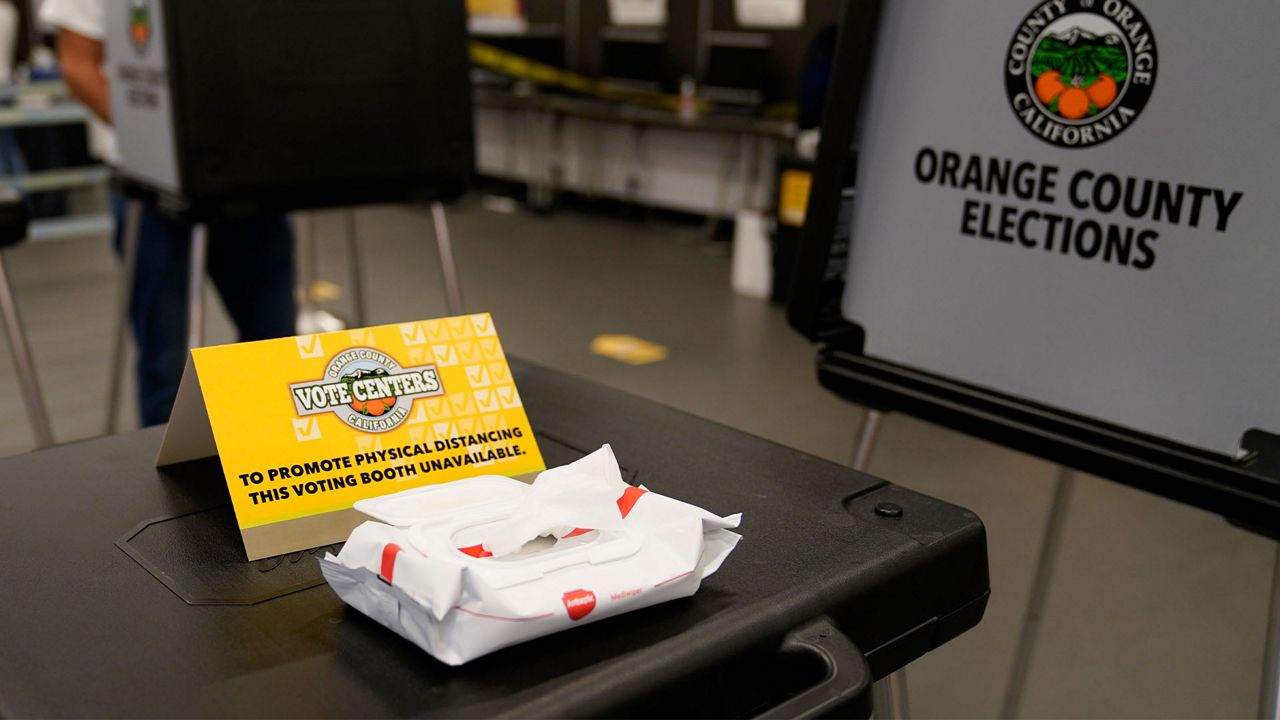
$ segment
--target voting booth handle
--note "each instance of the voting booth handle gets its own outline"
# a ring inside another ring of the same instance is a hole
[[[865,657],[849,638],[837,629],[830,619],[824,616],[792,631],[783,642],[779,652],[784,655],[807,655],[817,660],[825,669],[823,679],[789,699],[756,716],[758,720],[789,718],[810,718],[832,716],[869,717],[872,711],[868,690],[871,685],[871,671]]]

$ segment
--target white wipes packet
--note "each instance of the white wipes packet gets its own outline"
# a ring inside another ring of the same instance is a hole
[[[696,593],[703,579],[716,571],[737,543],[740,514],[722,518],[700,508],[625,483],[610,447],[606,446],[574,463],[542,472],[531,486],[503,476],[483,476],[357,501],[355,508],[377,520],[357,526],[338,555],[326,554],[320,564],[328,584],[347,603],[452,666],[505,647],[584,623]]]

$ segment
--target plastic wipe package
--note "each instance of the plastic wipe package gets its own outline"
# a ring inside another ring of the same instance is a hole
[[[325,579],[342,600],[449,665],[459,665],[496,650],[571,627],[696,593],[703,579],[716,571],[737,543],[740,514],[722,518],[700,508],[625,483],[610,445],[603,448],[569,465],[542,472],[531,485],[503,476],[481,476],[359,501],[355,509],[375,519],[357,526],[338,555],[327,554],[320,562]]]

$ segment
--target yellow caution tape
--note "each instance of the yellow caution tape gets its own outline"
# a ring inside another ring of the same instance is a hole
[[[470,46],[470,58],[475,65],[506,75],[531,81],[541,85],[561,87],[575,92],[608,100],[673,111],[680,106],[680,96],[672,94],[626,88],[532,60],[500,49],[486,43],[471,41]],[[699,113],[712,110],[712,103],[704,99],[698,99],[694,102]]]
[[[602,99],[656,109],[675,111],[679,109],[681,100],[680,95],[634,89],[595,79],[502,50],[489,44],[473,40],[470,44],[470,57],[474,64],[498,73],[548,86],[560,87],[582,94]],[[761,109],[761,117],[791,121],[796,117],[797,109],[793,101],[768,104]],[[698,98],[693,101],[699,114],[713,111],[716,104],[704,98]]]

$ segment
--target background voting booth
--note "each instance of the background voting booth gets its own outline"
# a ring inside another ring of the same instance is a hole
[[[442,202],[461,194],[473,173],[473,139],[465,9],[462,2],[298,0],[265,4],[251,0],[198,3],[159,0],[113,7],[108,14],[108,59],[112,108],[123,161],[119,172],[125,192],[133,198],[125,223],[123,284],[108,411],[108,433],[115,428],[139,218],[137,202],[149,202],[167,213],[193,221],[188,332],[190,348],[201,345],[204,313],[204,265],[208,221],[262,213],[383,202],[430,202],[450,314],[460,314],[462,301]],[[356,247],[350,246],[358,306],[362,303]],[[354,243],[354,217],[347,215],[348,242]]]
[[[883,3],[879,24],[847,22],[875,4],[848,2],[789,317],[794,327],[820,343],[819,380],[827,389],[873,407],[861,432],[855,462],[865,462],[882,408],[904,412],[1062,464],[1003,714],[1016,715],[1036,627],[1047,591],[1074,468],[1203,508],[1272,538],[1280,527],[1280,342],[1276,189],[1280,174],[1274,153],[1258,152],[1259,140],[1272,138],[1280,100],[1253,92],[1267,63],[1262,54],[1280,20],[1275,3],[1108,2],[994,0],[982,3]],[[1260,714],[1275,718],[1279,594],[1273,592]]]

